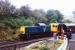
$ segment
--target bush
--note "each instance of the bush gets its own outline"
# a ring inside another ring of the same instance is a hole
[[[55,45],[55,49],[56,49],[63,43],[61,42],[63,41],[60,40],[56,41]]]
[[[49,45],[47,44],[48,45],[44,44],[38,44],[33,46],[32,45],[31,50],[50,50],[50,43]]]
[[[48,50],[50,49],[46,46],[42,46],[38,48],[40,49],[38,50]]]
[[[0,28],[0,40],[14,40],[18,37],[19,36],[14,36],[17,35],[12,33],[17,32],[15,30],[17,29],[13,29],[9,27],[2,27],[4,28]],[[15,38],[15,39],[14,39],[14,38]]]
[[[16,33],[16,31],[21,25],[24,25],[24,26],[31,26],[33,24],[33,21],[31,19],[25,19],[25,17],[18,17],[18,18],[10,17],[10,18],[4,18],[3,20],[0,20],[0,34],[1,34],[1,36],[0,39],[4,39],[5,40],[9,39],[10,40],[16,39],[16,37],[18,36],[19,32],[18,33]],[[12,33],[15,32],[15,34]],[[17,34],[15,35],[15,34]]]

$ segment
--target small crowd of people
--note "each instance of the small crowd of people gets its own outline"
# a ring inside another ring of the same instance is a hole
[[[72,34],[71,29],[64,24],[59,24],[58,27],[58,34],[57,32],[56,36],[59,36],[60,39],[61,33],[61,28],[63,28],[64,34],[65,35],[66,35],[67,40],[68,38],[68,42],[70,38],[71,39],[72,38]]]

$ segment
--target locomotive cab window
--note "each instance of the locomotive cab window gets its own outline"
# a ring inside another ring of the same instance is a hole
[[[53,27],[57,27],[57,25],[53,25]]]

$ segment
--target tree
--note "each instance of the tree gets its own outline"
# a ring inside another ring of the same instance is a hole
[[[6,0],[5,1],[1,0],[0,1],[0,16],[1,18],[5,18],[6,17],[7,19],[8,16],[12,16],[13,12],[14,14],[15,7],[12,5]]]
[[[14,17],[15,15],[16,17],[15,13],[16,9],[15,6],[11,5],[10,8],[10,16]]]
[[[36,20],[36,23],[38,23],[42,22],[47,23],[47,19],[48,20],[46,16],[46,12],[42,9],[36,9],[32,11],[33,16]]]
[[[18,10],[18,15],[21,16],[26,16],[30,17],[31,15],[31,11],[29,7],[27,6],[23,6],[19,9]]]
[[[50,21],[48,22],[52,23],[56,23],[58,18],[56,17],[58,16],[51,16]]]
[[[55,12],[58,18],[57,17],[57,22],[62,22],[63,16],[60,12],[61,11],[55,10]]]
[[[32,13],[34,17],[40,17],[41,18],[46,16],[46,14],[44,10],[41,9],[37,10],[39,9],[35,9],[35,11],[34,9]]]
[[[62,22],[62,19],[63,19],[63,15],[61,14],[60,11],[57,10],[48,10],[46,15],[48,18],[49,22],[51,19],[54,19],[56,22]],[[55,19],[54,18],[55,18]]]
[[[55,14],[54,10],[48,10],[46,15],[48,18],[49,20],[50,18],[50,17],[55,15]]]

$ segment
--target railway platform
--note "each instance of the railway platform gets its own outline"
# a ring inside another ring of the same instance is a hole
[[[69,47],[69,50],[75,50],[75,34],[72,34],[72,38],[73,39],[69,40],[69,45],[68,43]]]

